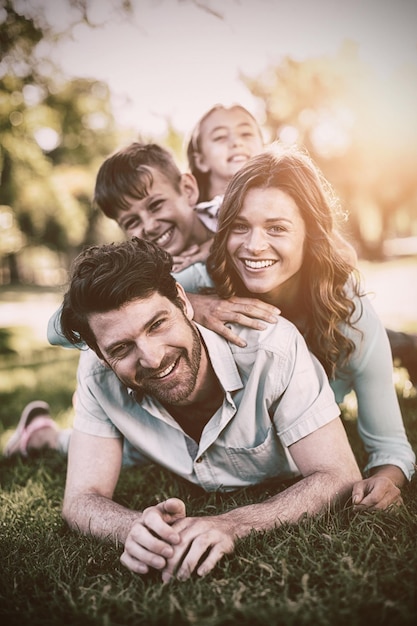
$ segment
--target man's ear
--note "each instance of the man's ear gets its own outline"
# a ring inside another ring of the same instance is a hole
[[[101,351],[98,351],[94,349],[94,351],[97,357],[102,365],[109,369],[111,369],[111,367],[104,357],[101,353]],[[93,350],[93,348],[90,349]]]
[[[184,173],[181,177],[180,184],[181,194],[185,196],[188,200],[189,205],[193,207],[197,204],[199,195],[199,191],[197,182],[194,176],[190,173]]]
[[[97,346],[97,348],[94,348],[90,347],[91,350],[94,351],[94,352],[102,365],[109,369],[112,369],[108,362],[106,360]]]
[[[187,296],[186,293],[183,288],[179,283],[176,284],[177,288],[178,296],[181,301],[183,304],[183,309],[186,316],[191,321],[194,317],[194,311],[190,301]]]

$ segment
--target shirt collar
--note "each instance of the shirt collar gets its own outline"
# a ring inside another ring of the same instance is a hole
[[[196,212],[200,214],[207,214],[212,217],[217,217],[220,208],[223,200],[223,195],[216,195],[212,200],[198,203],[195,207]]]
[[[196,323],[198,329],[207,348],[208,354],[213,368],[220,383],[226,392],[232,392],[242,388],[243,384],[233,355],[229,345],[228,341],[215,332],[208,329],[200,324]]]

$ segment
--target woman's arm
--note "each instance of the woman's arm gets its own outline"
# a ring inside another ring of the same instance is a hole
[[[358,431],[369,456],[364,472],[368,477],[355,486],[353,493],[354,502],[358,507],[369,508],[386,508],[392,504],[401,503],[401,489],[414,473],[415,455],[407,437],[393,380],[392,356],[386,332],[368,299],[362,298],[363,313],[357,325],[362,332],[362,340],[356,333],[357,350],[350,363],[353,387],[357,397],[358,409]]]
[[[237,323],[241,325],[260,330],[265,329],[267,323],[277,323],[281,311],[275,307],[254,298],[247,298],[235,297],[228,299],[221,299],[213,293],[209,295],[200,293],[204,288],[212,288],[212,283],[204,263],[196,263],[182,271],[174,274],[174,278],[180,283],[186,292],[194,311],[194,320],[200,324],[212,330],[238,346],[244,347],[245,342],[226,325],[230,323]]]
[[[277,323],[279,319],[280,311],[279,309],[260,300],[253,298],[232,297],[226,300],[215,295],[187,294],[193,308],[195,321],[219,334],[232,343],[242,347],[246,345],[244,341],[235,333],[231,330],[227,324],[232,323],[236,323],[251,328],[263,331],[266,327],[266,323]]]

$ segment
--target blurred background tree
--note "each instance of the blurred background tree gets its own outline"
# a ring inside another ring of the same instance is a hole
[[[95,210],[91,202],[97,170],[104,159],[127,139],[118,128],[112,113],[109,87],[103,82],[87,78],[68,79],[45,51],[45,45],[68,35],[77,23],[95,27],[89,19],[88,0],[67,0],[74,9],[74,20],[60,31],[50,25],[41,10],[28,11],[28,3],[18,0],[4,0],[0,16],[0,283],[63,284],[70,261],[82,246],[120,237],[117,227]],[[242,73],[241,80],[260,103],[265,113],[263,123],[268,137],[273,140],[304,145],[335,188],[349,217],[345,233],[356,246],[359,256],[366,259],[382,259],[386,251],[385,240],[417,236],[417,117],[412,109],[417,103],[417,68],[404,69],[402,75],[380,77],[359,58],[355,44],[347,42],[337,55],[298,61],[287,57],[254,78]],[[184,164],[184,138],[167,115],[165,137],[157,138],[174,152],[180,164]],[[127,0],[112,0],[118,19],[129,19],[133,4]],[[186,0],[207,11],[205,1]]]
[[[40,12],[33,16],[24,15],[24,3],[7,0],[0,12],[0,178],[1,282],[37,282],[62,283],[62,267],[66,267],[82,245],[97,242],[103,239],[102,230],[107,224],[92,206],[91,201],[96,171],[100,163],[117,146],[119,138],[111,110],[108,86],[102,82],[84,79],[67,80],[51,60],[39,53],[39,43],[65,35],[53,31]],[[77,2],[79,9],[79,20],[87,20],[86,1]]]
[[[411,66],[400,74],[389,76],[379,76],[359,59],[356,44],[346,41],[336,57],[315,58],[300,62],[287,58],[277,67],[270,68],[257,78],[241,77],[251,92],[265,103],[265,126],[269,129],[270,137],[288,143],[296,142],[305,146],[340,196],[344,207],[349,213],[349,232],[360,256],[369,259],[382,259],[384,255],[384,242],[390,238],[417,236],[417,116],[414,111],[417,104],[417,70]]]

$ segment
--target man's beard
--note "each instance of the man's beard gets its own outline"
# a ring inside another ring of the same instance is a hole
[[[180,404],[189,398],[195,388],[201,360],[202,346],[200,336],[193,324],[186,317],[185,319],[193,335],[191,354],[184,348],[179,353],[175,360],[181,359],[182,375],[170,383],[166,383],[162,378],[161,380],[150,378],[155,370],[144,370],[138,373],[138,384],[132,387],[138,401],[145,395],[150,395],[159,401],[163,404]],[[157,371],[163,371],[164,364]]]

